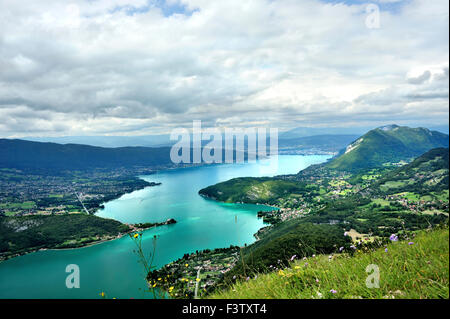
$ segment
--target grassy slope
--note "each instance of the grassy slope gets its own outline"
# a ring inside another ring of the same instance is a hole
[[[259,276],[258,278],[236,284],[227,291],[220,291],[208,297],[212,298],[233,299],[263,299],[274,298],[281,299],[298,298],[303,299],[320,298],[319,292],[325,298],[449,298],[449,233],[448,228],[429,232],[425,231],[420,232],[413,240],[414,245],[408,245],[407,241],[394,242],[388,245],[388,253],[383,248],[370,252],[358,252],[352,258],[345,254],[335,255],[330,262],[327,255],[323,255],[303,261],[297,261],[281,272],[275,272]],[[369,264],[377,264],[380,270],[380,289],[374,288],[370,289],[366,287],[366,279],[369,274],[364,271]],[[330,293],[332,289],[338,292],[334,294]]]

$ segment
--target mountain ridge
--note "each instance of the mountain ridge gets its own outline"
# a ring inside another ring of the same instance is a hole
[[[373,129],[360,137],[338,153],[326,166],[330,168],[341,170],[357,170],[378,167],[388,163],[396,163],[402,161],[409,161],[431,149],[441,147],[449,147],[449,135],[424,128],[412,128],[392,124]]]
[[[0,139],[0,167],[6,168],[56,170],[75,169],[116,168],[130,166],[154,166],[171,164],[170,155],[170,147],[151,148],[145,147],[131,147],[109,148],[78,144],[60,144],[48,142],[35,142],[17,139]]]

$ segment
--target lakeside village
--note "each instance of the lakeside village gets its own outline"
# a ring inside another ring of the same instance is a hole
[[[136,177],[135,172],[124,169],[105,171],[77,171],[65,172],[58,175],[49,175],[26,172],[14,169],[0,169],[0,216],[58,215],[69,214],[92,214],[103,207],[103,203],[113,200],[125,194],[151,186],[157,186],[161,183],[148,182]],[[155,170],[145,170],[143,174],[153,174]]]

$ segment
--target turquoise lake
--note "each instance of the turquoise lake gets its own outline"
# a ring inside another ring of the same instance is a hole
[[[290,155],[280,155],[277,165],[268,165],[266,160],[253,163],[215,165],[162,171],[156,174],[141,177],[147,181],[162,182],[160,186],[150,187],[124,195],[120,198],[105,204],[105,208],[97,213],[98,216],[115,219],[126,223],[161,222],[173,217],[178,223],[147,230],[143,237],[143,245],[149,251],[152,246],[152,237],[158,235],[154,266],[159,267],[183,256],[183,254],[198,250],[249,244],[255,241],[254,235],[263,225],[262,220],[257,218],[257,211],[271,208],[263,206],[243,204],[225,204],[202,198],[198,193],[201,188],[236,177],[254,176],[253,177],[296,173],[310,165],[326,161],[331,156],[317,155],[308,156]],[[99,298],[99,292],[105,292],[108,298],[152,298],[145,290],[145,274],[142,266],[133,252],[134,244],[127,235],[119,239],[79,249],[40,251],[8,260],[0,263],[0,298]],[[80,288],[68,289],[65,284],[67,274],[65,270],[68,264],[77,264],[80,270]]]

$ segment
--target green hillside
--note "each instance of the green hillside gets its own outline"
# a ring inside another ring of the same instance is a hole
[[[328,200],[356,196],[361,196],[361,192],[367,195],[361,197],[389,196],[408,198],[411,202],[415,197],[417,201],[424,200],[428,201],[433,200],[441,201],[448,199],[449,177],[449,148],[437,148],[427,152],[410,163],[398,168],[393,167],[376,169],[363,173],[356,172],[349,174],[340,174],[334,170],[322,165],[311,167],[296,175],[282,176],[270,178],[236,178],[210,186],[200,190],[198,194],[220,201],[234,203],[238,202],[267,204],[290,208],[295,208],[301,205],[305,206],[317,207],[317,200],[321,200],[324,205]]]
[[[103,240],[116,238],[119,234],[123,234],[130,231],[130,227],[115,220],[102,218],[93,215],[71,214],[64,215],[35,216],[15,217],[0,217],[0,260],[17,254],[21,254],[43,248],[49,249],[68,248],[80,247],[92,242],[96,242]]]
[[[321,224],[315,224],[308,222],[304,222],[300,219],[295,219],[282,223],[266,234],[260,240],[249,246],[243,249],[241,261],[230,272],[226,274],[225,280],[230,279],[235,275],[239,277],[252,276],[260,272],[265,272],[275,266],[279,267],[287,264],[287,261],[294,255],[301,258],[315,254],[322,254],[331,253],[336,250],[336,246],[340,247],[342,246],[349,247],[351,243],[350,237],[344,236],[344,232],[340,226]]]
[[[199,194],[219,201],[233,203],[241,202],[250,203],[258,203],[275,204],[278,198],[284,194],[300,194],[305,193],[306,184],[292,181],[288,181],[274,178],[249,178],[236,178],[225,182],[210,186],[200,190]]]
[[[437,148],[429,151],[419,157],[412,162],[391,172],[380,178],[372,188],[385,193],[413,192],[419,194],[426,194],[446,191],[449,187],[449,148]]]
[[[218,290],[207,298],[232,299],[318,299],[339,298],[358,299],[362,298],[381,299],[400,299],[449,298],[449,234],[448,225],[444,228],[431,231],[422,231],[409,237],[403,241],[393,242],[377,249],[365,249],[356,251],[353,256],[346,252],[333,255],[330,259],[329,255],[321,255],[293,262],[289,267],[266,274],[258,275],[256,279],[244,280],[233,285],[224,290]],[[366,270],[369,265],[377,265],[380,274],[379,287],[370,288],[365,285],[368,275],[373,273],[373,268]]]
[[[367,133],[352,143],[336,157],[327,164],[328,168],[350,171],[379,167],[385,164],[389,164],[397,163],[401,161],[408,161],[433,148],[444,147],[449,147],[449,136],[445,134],[435,131],[431,131],[425,128],[416,128],[402,127],[395,125],[389,125],[372,130]]]
[[[276,277],[273,272],[286,267],[293,255],[296,259],[306,258],[310,259],[312,255],[340,253],[340,247],[351,256],[355,251],[350,248],[354,245],[360,250],[370,251],[384,246],[393,233],[402,238],[406,238],[417,232],[427,228],[448,223],[449,203],[448,180],[449,171],[448,148],[439,148],[428,151],[405,166],[375,169],[363,173],[339,174],[323,166],[317,166],[305,175],[301,174],[274,178],[256,179],[236,179],[207,188],[211,194],[222,194],[224,199],[247,199],[249,189],[261,189],[269,183],[272,192],[270,199],[276,202],[281,209],[278,213],[288,217],[258,233],[259,240],[247,247],[242,248],[239,259],[235,267],[226,273],[215,288],[224,289],[238,281],[242,281],[249,277],[259,276]],[[308,297],[303,295],[270,295],[261,297],[287,298]],[[244,292],[242,295],[232,295],[237,298],[253,298]],[[298,201],[293,206],[291,201],[293,195]],[[351,290],[357,296],[361,296],[361,292]],[[289,188],[295,190],[296,194],[289,193]],[[238,284],[239,289],[247,286]],[[447,260],[448,258],[448,237],[447,239]],[[365,297],[382,298],[370,295]],[[346,294],[339,297],[350,297]],[[348,272],[353,269],[350,265]],[[227,296],[219,292],[220,296]]]

